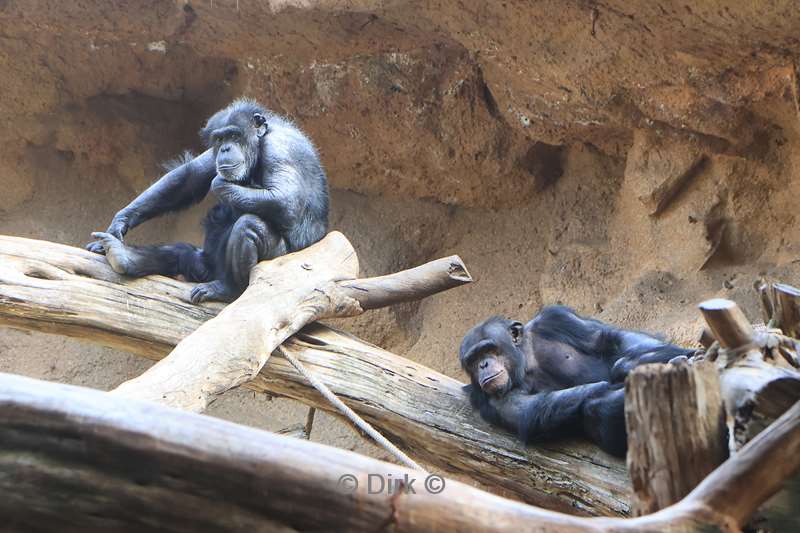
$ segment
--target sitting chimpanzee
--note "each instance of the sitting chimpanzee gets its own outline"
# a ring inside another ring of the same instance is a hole
[[[318,241],[328,232],[328,191],[327,180],[316,151],[310,140],[291,122],[266,110],[254,101],[241,99],[213,115],[200,133],[208,149],[198,157],[181,162],[115,215],[107,231],[92,234],[97,240],[86,247],[91,251],[106,254],[109,263],[116,272],[136,277],[152,274],[182,275],[190,281],[201,282],[191,290],[190,299],[196,303],[208,300],[232,301],[246,289],[251,268],[259,261],[302,249]],[[208,213],[204,221],[205,241],[202,249],[187,243],[146,246],[123,245],[122,239],[129,229],[164,213],[181,209],[202,200],[210,189],[220,201]]]
[[[624,379],[636,365],[651,363],[665,363],[676,358],[693,356],[695,350],[679,347],[643,333],[619,329],[599,321],[581,317],[569,308],[561,306],[547,306],[532,320],[526,324],[498,317],[491,318],[469,331],[462,342],[460,350],[460,363],[472,380],[467,388],[473,405],[487,421],[517,433],[524,442],[529,443],[555,438],[585,435],[611,454],[623,456],[628,448],[624,416]]]

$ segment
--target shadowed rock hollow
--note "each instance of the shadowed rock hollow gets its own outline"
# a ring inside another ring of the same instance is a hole
[[[794,2],[703,2],[701,7],[679,2],[611,1],[470,2],[249,0],[106,2],[96,1],[0,0],[0,156],[3,191],[0,195],[0,232],[80,245],[158,175],[160,163],[186,148],[200,149],[197,132],[208,115],[237,96],[248,95],[297,121],[317,143],[332,184],[332,226],[346,233],[359,251],[364,275],[378,275],[458,252],[479,282],[429,299],[336,323],[360,336],[451,375],[460,376],[455,350],[465,330],[491,313],[527,319],[544,303],[562,302],[624,326],[663,331],[680,341],[693,342],[700,326],[695,303],[715,295],[736,298],[753,319],[759,318],[750,285],[761,274],[797,284],[800,266],[796,200],[800,191],[798,77],[800,12]],[[0,333],[0,370],[107,389],[142,371],[148,363],[127,355],[65,339],[2,329]],[[234,391],[213,405],[211,414],[275,430],[304,419],[304,407]],[[185,240],[200,243],[199,220],[204,206],[134,229],[130,241]],[[338,423],[326,417],[315,428],[313,439],[382,456]]]

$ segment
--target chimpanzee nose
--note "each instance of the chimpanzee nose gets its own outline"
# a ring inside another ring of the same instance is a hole
[[[488,360],[485,360],[480,363],[480,367],[481,369],[485,369],[487,368],[489,363]]]
[[[220,150],[222,153],[226,153],[229,152],[230,148],[230,146],[228,145],[223,145]]]

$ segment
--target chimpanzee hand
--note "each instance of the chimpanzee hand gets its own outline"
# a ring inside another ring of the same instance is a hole
[[[118,214],[112,219],[112,222],[105,233],[111,234],[122,242],[124,235],[129,231],[129,223],[126,216]],[[96,240],[86,245],[86,249],[94,253],[105,254],[105,249],[101,242]]]
[[[232,182],[225,180],[222,176],[218,175],[212,180],[210,191],[222,202],[230,204],[235,197],[237,185]]]

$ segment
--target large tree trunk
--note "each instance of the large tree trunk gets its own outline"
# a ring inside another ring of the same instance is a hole
[[[321,325],[313,325],[285,341],[280,349],[290,351],[351,407],[415,458],[439,469],[504,489],[507,493],[540,506],[572,512],[599,515],[625,515],[628,511],[629,485],[624,463],[584,444],[559,442],[548,446],[524,448],[512,436],[489,426],[475,414],[461,388],[462,383],[418,364]],[[0,236],[0,324],[81,338],[158,360],[171,351],[173,347],[220,311],[221,304],[191,305],[182,299],[190,285],[159,276],[130,280],[112,272],[103,257],[75,248],[46,242]],[[244,384],[249,388],[286,396],[328,411],[332,408],[283,358],[274,355],[253,381]],[[338,283],[362,293],[373,284],[370,279]],[[408,294],[400,288],[388,292],[402,298]],[[372,306],[361,299],[362,309]]]
[[[280,436],[195,414],[79,388],[0,373],[0,522],[11,531],[45,531],[54,527],[61,531],[292,531],[299,530],[429,532],[436,531],[497,532],[541,531],[545,533],[655,531],[661,532],[738,531],[752,512],[800,467],[800,402],[713,473],[679,503],[652,515],[634,519],[580,518],[536,508],[494,496],[450,479],[429,478],[420,472],[303,440]]]

